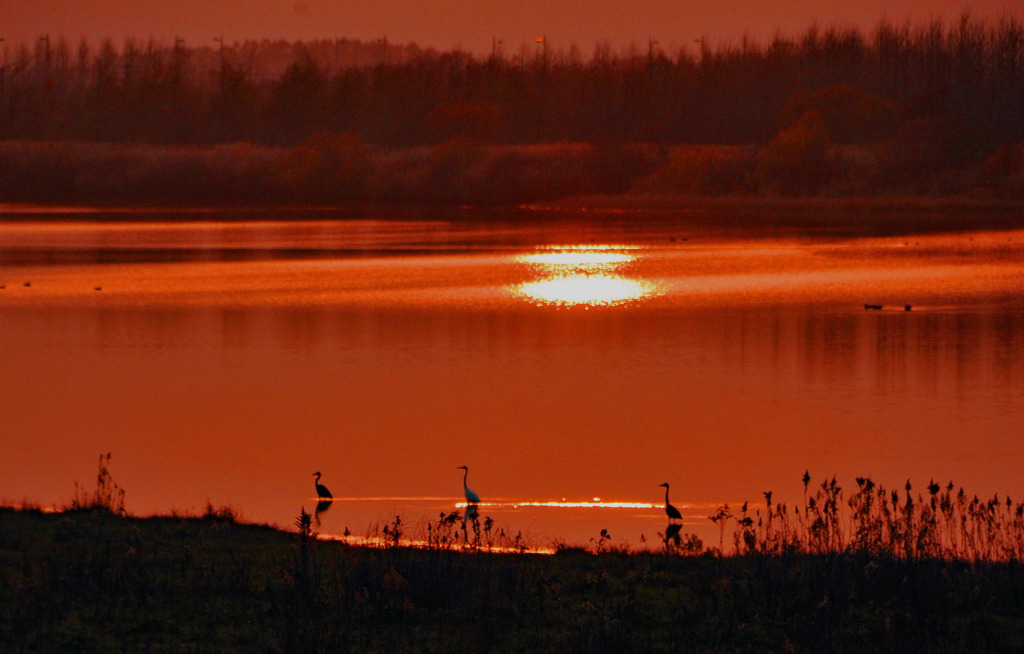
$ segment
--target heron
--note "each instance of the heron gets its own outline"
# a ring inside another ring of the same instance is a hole
[[[323,485],[319,483],[322,474],[318,471],[312,475],[316,477],[315,484],[318,499],[323,500],[331,500],[333,497],[329,490]]]
[[[479,495],[475,492],[468,488],[467,484],[468,470],[468,466],[460,466],[456,469],[464,469],[464,492],[467,503],[474,504],[481,502]]]
[[[679,511],[669,503],[669,484],[666,482],[659,485],[666,488],[665,497],[665,511],[668,516],[670,521],[674,519],[681,520],[682,517]]]

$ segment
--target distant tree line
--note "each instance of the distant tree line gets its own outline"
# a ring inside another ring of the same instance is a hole
[[[619,52],[601,45],[587,59],[576,50],[554,51],[542,44],[480,58],[461,51],[441,52],[380,41],[266,42],[191,48],[182,43],[78,44],[45,37],[9,52],[0,81],[0,201],[295,203],[373,201],[511,203],[593,193],[802,196],[972,195],[1024,200],[1024,24],[1011,18],[988,24],[965,16],[953,24],[934,22],[920,26],[881,22],[868,34],[852,29],[811,27],[798,37],[668,52],[654,44]]]
[[[668,144],[747,144],[768,142],[788,123],[813,110],[826,122],[832,143],[862,143],[874,140],[911,121],[940,118],[967,132],[979,149],[1024,138],[1024,25],[1011,17],[991,24],[964,17],[952,24],[934,22],[919,26],[881,22],[868,34],[854,29],[811,27],[795,38],[778,37],[766,44],[750,41],[671,53],[657,46],[620,52],[599,45],[588,59],[575,49],[558,51],[540,47],[479,58],[461,51],[439,52],[378,42],[248,43],[220,48],[128,41],[119,49],[107,40],[97,46],[44,38],[8,53],[0,99],[0,138],[11,139],[207,144],[247,141],[267,145],[295,145],[320,132],[352,133],[366,143],[391,149],[436,144],[460,135],[494,143],[591,142],[629,141]],[[812,99],[814,92],[840,85],[855,92],[852,96]]]

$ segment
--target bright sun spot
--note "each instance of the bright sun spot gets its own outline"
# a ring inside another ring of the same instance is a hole
[[[517,288],[518,292],[534,300],[548,304],[567,305],[614,305],[641,298],[653,291],[653,285],[649,283],[601,274],[603,275],[571,275],[522,284]]]
[[[536,508],[571,509],[660,509],[662,505],[645,502],[603,501],[595,497],[593,501],[569,501],[562,497],[562,501],[505,501],[483,502],[475,505],[479,507],[512,509],[516,509],[525,507]],[[462,509],[468,507],[465,502],[456,503],[456,507]],[[684,504],[683,508],[689,506]]]
[[[624,277],[621,269],[636,260],[637,256],[626,246],[572,246],[551,249],[547,251],[518,255],[514,259],[518,262],[527,265],[537,273],[539,279],[514,286],[512,292],[538,303],[562,306],[582,305],[597,306],[610,306],[640,299],[654,292],[654,285],[649,282],[635,280]]]

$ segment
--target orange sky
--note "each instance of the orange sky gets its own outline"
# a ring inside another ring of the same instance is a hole
[[[564,0],[555,3],[536,0],[484,0],[477,2],[446,0],[1,0],[0,5],[0,36],[10,44],[34,39],[46,33],[73,38],[132,37],[170,41],[179,34],[192,45],[212,44],[213,36],[223,33],[227,42],[267,38],[302,39],[343,37],[372,40],[384,34],[391,42],[411,42],[443,49],[457,46],[479,52],[489,52],[492,38],[504,39],[507,49],[516,49],[545,33],[554,49],[575,44],[588,54],[596,42],[607,41],[620,48],[635,43],[645,48],[652,38],[671,50],[684,45],[690,47],[702,34],[713,42],[739,39],[745,33],[762,40],[776,32],[795,33],[812,23],[869,26],[883,16],[895,21],[925,22],[934,18],[954,19],[966,7],[978,18],[1024,17],[1022,0],[860,0],[846,3],[829,0]]]

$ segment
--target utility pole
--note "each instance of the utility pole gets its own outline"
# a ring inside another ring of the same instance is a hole
[[[47,34],[37,39],[44,44],[44,67],[48,78],[49,75],[50,67],[50,36],[51,35]]]
[[[214,41],[219,43],[220,64],[219,75],[219,81],[221,93],[224,93],[226,89],[225,56],[224,37],[222,32],[219,36],[214,38]]]
[[[132,74],[136,56],[135,44],[133,40],[127,40],[122,53],[123,61],[123,68],[124,86],[127,90],[131,84]]]
[[[546,35],[535,37],[535,42],[541,44],[542,48],[542,66],[546,69],[547,65],[548,43]]]
[[[43,60],[42,83],[43,88],[48,91],[52,83],[51,70],[51,63],[50,34],[39,37],[37,42],[43,44]]]
[[[176,87],[181,83],[183,63],[182,58],[182,50],[185,42],[183,38],[175,36],[172,54],[172,73],[174,86]]]
[[[540,70],[536,77],[537,81],[537,96],[536,103],[537,107],[536,130],[536,137],[539,138],[544,132],[544,127],[546,96],[546,79],[548,70],[547,41],[546,35],[535,37],[535,42],[541,44],[541,65]]]

